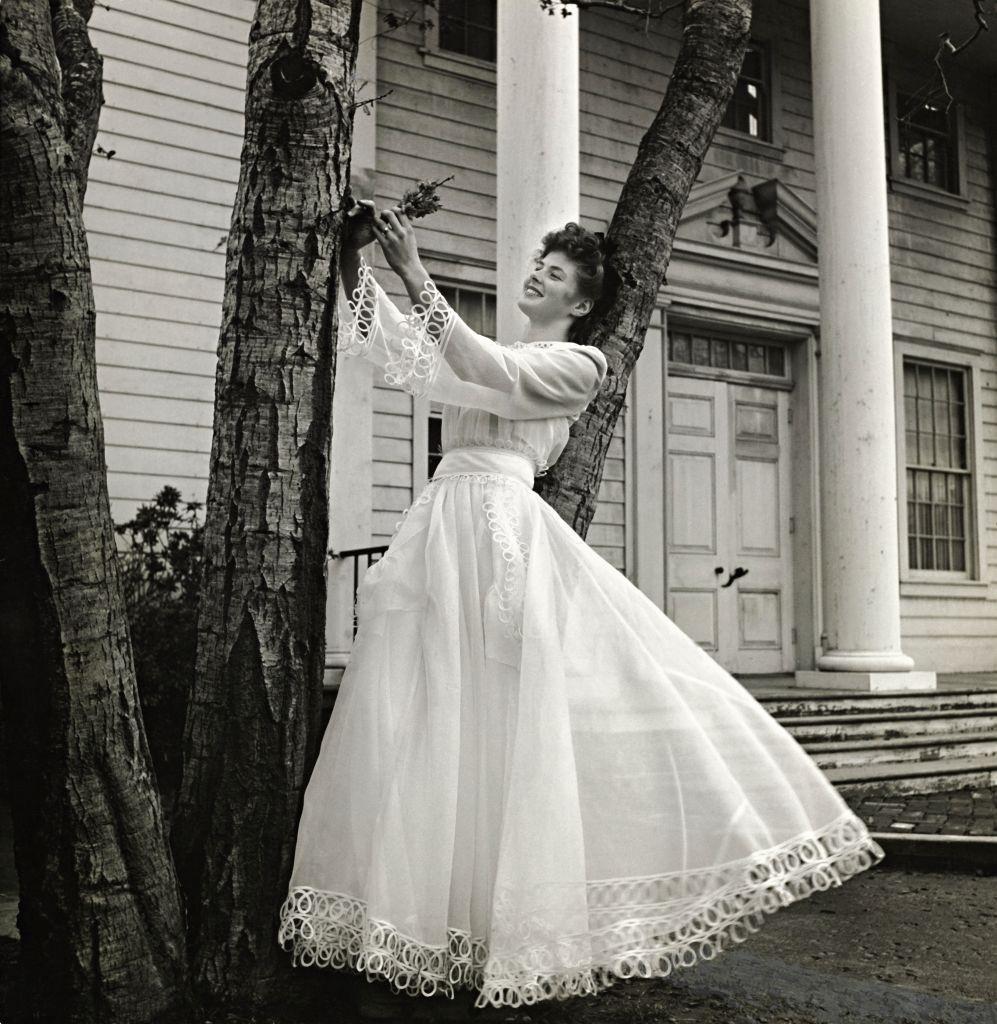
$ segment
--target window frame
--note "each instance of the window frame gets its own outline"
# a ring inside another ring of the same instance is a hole
[[[434,4],[423,3],[424,14],[423,18],[424,30],[423,44],[418,47],[424,66],[476,81],[495,85],[497,79],[496,71],[497,62],[484,59],[441,48],[439,38],[439,13]]]
[[[778,38],[777,33],[766,31],[761,34],[752,36],[749,44],[760,49],[764,56],[768,89],[768,138],[762,138],[746,134],[721,124],[716,130],[714,144],[727,149],[737,150],[753,156],[780,161],[785,158],[785,144],[782,122],[782,96]]]
[[[899,94],[911,94],[918,87],[909,74],[896,70],[899,61],[892,51],[885,59],[883,76],[887,122],[887,184],[892,193],[910,196],[961,209],[968,206],[965,113],[964,105],[954,101],[952,111],[954,141],[954,166],[957,190],[953,191],[916,179],[899,174],[900,163]]]
[[[982,397],[983,360],[981,355],[961,352],[957,353],[909,340],[896,340],[895,345],[895,419],[896,425],[898,540],[900,586],[902,596],[976,596],[973,591],[985,596],[989,586],[983,561],[985,557],[985,496],[983,492]],[[906,418],[904,396],[904,366],[907,359],[963,372],[966,428],[966,461],[968,473],[966,504],[966,571],[913,569],[909,561],[909,530],[907,502]]]
[[[762,101],[759,105],[761,125],[765,128],[764,134],[754,135],[726,124],[725,120],[736,99],[736,88],[722,115],[720,127],[733,134],[758,142],[770,143],[772,139],[772,74],[771,45],[754,38],[750,38],[746,51],[753,50],[760,55],[761,67],[761,76],[758,80],[763,92]],[[742,75],[739,69],[737,83],[741,81]]]

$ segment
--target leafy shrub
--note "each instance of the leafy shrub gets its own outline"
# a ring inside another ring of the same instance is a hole
[[[178,489],[166,485],[151,503],[140,507],[131,521],[115,526],[116,532],[125,538],[128,546],[118,554],[129,619],[139,695],[145,728],[164,805],[168,814],[180,780],[181,745],[187,701],[194,676],[196,645],[196,613],[202,560],[203,526],[198,520],[200,502],[183,502]]]

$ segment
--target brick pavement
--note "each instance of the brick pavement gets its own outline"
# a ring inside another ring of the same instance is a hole
[[[997,836],[997,787],[967,787],[948,792],[917,794],[903,796],[868,793],[849,799],[849,805],[866,823],[872,831],[878,832],[972,836]]]

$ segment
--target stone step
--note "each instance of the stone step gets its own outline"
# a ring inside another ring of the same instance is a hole
[[[989,732],[968,734],[956,732],[933,735],[919,735],[892,739],[844,740],[809,742],[802,745],[821,768],[908,762],[931,762],[944,768],[944,763],[954,758],[992,758],[997,768],[997,730]]]
[[[958,732],[964,735],[997,730],[997,709],[983,707],[972,709],[928,710],[915,712],[858,714],[781,717],[776,715],[777,721],[801,743],[837,740],[887,739]]]
[[[960,757],[931,762],[902,762],[841,766],[824,769],[825,774],[842,796],[855,797],[867,792],[877,792],[885,795],[942,792],[970,786],[997,786],[997,765],[992,757]]]
[[[932,710],[952,710],[982,708],[997,710],[997,689],[977,689],[933,691],[883,691],[872,693],[843,694],[840,690],[828,691],[798,690],[794,693],[784,690],[773,693],[756,693],[755,697],[771,714],[780,719],[784,718],[834,716],[845,714],[898,713]]]

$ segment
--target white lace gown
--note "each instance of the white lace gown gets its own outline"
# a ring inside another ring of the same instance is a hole
[[[741,942],[774,910],[843,881],[883,859],[884,852],[804,749],[743,687],[620,573],[585,543],[532,489],[533,477],[555,461],[567,442],[569,426],[593,398],[606,374],[606,357],[593,348],[565,342],[499,344],[470,330],[430,283],[407,317],[389,301],[365,262],[341,330],[340,349],[375,361],[391,384],[443,401],[443,460],[402,519],[385,555],[363,575],[358,596],[358,633],[304,798],[288,895],[280,911],[279,940],[297,965],[349,967],[414,995],[477,989],[476,1006],[513,1006],[601,991],[623,977],[662,977]]]

